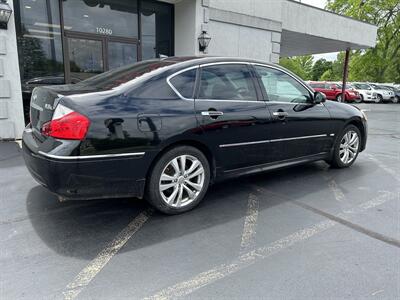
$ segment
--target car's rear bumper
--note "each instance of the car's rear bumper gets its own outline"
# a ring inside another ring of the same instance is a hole
[[[23,156],[27,167],[33,177],[42,185],[52,192],[63,198],[77,200],[107,198],[130,197],[135,197],[142,198],[144,192],[146,171],[149,166],[144,166],[145,162],[142,156],[101,158],[91,157],[82,159],[71,157],[55,156],[38,150],[34,143],[34,139],[29,131],[25,131],[23,137]]]

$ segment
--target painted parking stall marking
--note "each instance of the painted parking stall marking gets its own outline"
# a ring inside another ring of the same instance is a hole
[[[67,300],[75,299],[79,294],[95,277],[106,265],[111,259],[126,243],[147,221],[153,213],[153,209],[150,208],[141,213],[122,230],[95,258],[74,278],[72,282],[68,284],[66,288],[63,292],[64,299]]]
[[[248,199],[248,205],[241,239],[240,252],[241,254],[246,252],[250,250],[255,247],[256,230],[257,224],[259,205],[259,200],[257,196],[251,193]]]
[[[314,225],[295,232],[283,238],[264,246],[240,255],[238,258],[234,259],[231,263],[219,265],[197,275],[186,281],[181,282],[166,288],[149,297],[143,298],[147,300],[161,300],[174,299],[186,296],[194,292],[199,289],[204,287],[248,267],[261,260],[269,257],[281,251],[298,243],[306,240],[324,231],[333,227],[338,223],[333,220],[329,219],[321,222]],[[343,219],[348,215],[361,213],[366,210],[379,206],[391,200],[398,199],[398,194],[388,192],[384,192],[376,198],[361,204],[351,210],[336,215],[335,218]]]

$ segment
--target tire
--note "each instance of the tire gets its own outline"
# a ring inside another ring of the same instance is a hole
[[[207,191],[210,181],[210,168],[208,160],[202,152],[196,148],[189,146],[178,146],[170,150],[161,156],[155,164],[150,173],[145,195],[148,202],[158,210],[166,214],[172,215],[186,212],[197,206],[203,199]],[[184,162],[186,172],[183,172],[182,166],[182,162]],[[162,176],[166,180],[161,180]],[[191,175],[197,176],[190,178]],[[195,168],[191,171],[191,167]]]
[[[360,99],[356,100],[356,103],[364,103],[364,99],[363,95],[360,94]]]
[[[392,102],[395,103],[399,103],[399,99],[400,100],[399,96],[395,96],[395,97]]]
[[[336,101],[339,102],[343,102],[342,99],[342,95],[340,94],[336,96]]]
[[[332,167],[337,168],[346,168],[351,166],[356,160],[358,156],[360,150],[362,139],[361,134],[358,128],[353,125],[348,125],[338,137],[334,146],[332,158],[328,162]],[[351,148],[350,146],[345,147],[346,143],[346,137],[351,139],[350,135],[354,134],[358,135],[357,136],[357,143],[353,144]],[[346,151],[349,156],[349,161],[345,159]],[[342,153],[344,149],[345,153]],[[343,158],[342,155],[343,154]]]
[[[383,99],[382,95],[379,94],[377,95],[378,103],[383,103]]]

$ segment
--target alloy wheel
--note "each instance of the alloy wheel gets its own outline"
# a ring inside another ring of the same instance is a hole
[[[166,204],[172,207],[179,208],[189,205],[196,199],[203,189],[205,178],[205,170],[200,160],[193,156],[189,155],[182,155],[177,157],[176,157],[169,162],[164,169],[161,175],[159,183],[159,190],[163,200]]]
[[[354,131],[350,129],[343,137],[340,144],[340,149],[339,153],[340,159],[343,163],[347,165],[351,163],[356,157],[358,153],[359,149],[359,138],[358,134]]]

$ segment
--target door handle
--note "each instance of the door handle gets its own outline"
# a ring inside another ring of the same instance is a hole
[[[282,111],[276,111],[278,112],[273,112],[273,116],[278,117],[280,119],[284,119],[290,115],[286,112]]]
[[[204,111],[200,113],[202,114],[200,115],[204,116],[208,116],[212,118],[218,118],[218,117],[223,115],[224,113],[221,111]]]

